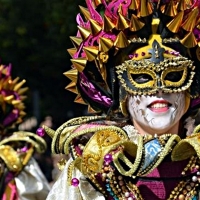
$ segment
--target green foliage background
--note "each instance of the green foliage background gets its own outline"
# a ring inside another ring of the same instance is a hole
[[[50,115],[53,117],[55,125],[59,125],[71,117],[81,115],[87,107],[72,103],[75,97],[76,96],[64,89],[69,82],[69,80],[62,74],[66,71],[69,70],[71,65],[70,61],[70,57],[66,50],[67,49],[73,47],[71,42],[68,36],[75,36],[77,30],[76,15],[79,11],[78,5],[85,6],[85,0],[0,0],[0,56],[2,65],[12,63],[12,71],[13,77],[19,76],[22,79],[26,79],[27,81],[26,85],[29,89],[28,97],[26,101],[26,107],[27,117],[35,115],[41,121],[46,115]]]

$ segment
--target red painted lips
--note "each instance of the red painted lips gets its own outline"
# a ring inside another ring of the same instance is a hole
[[[153,101],[148,107],[152,112],[156,112],[161,113],[159,112],[164,112],[168,111],[168,110],[171,105],[168,101],[162,100],[155,100],[157,101]]]

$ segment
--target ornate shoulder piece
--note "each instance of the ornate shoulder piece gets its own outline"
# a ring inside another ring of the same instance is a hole
[[[181,160],[187,159],[193,156],[197,155],[200,160],[200,125],[199,125],[194,129],[194,133],[189,136],[185,139],[181,140],[175,147],[172,152],[172,160],[176,161]]]
[[[43,153],[46,149],[46,142],[39,136],[33,133],[20,131],[18,132],[14,132],[11,136],[0,141],[0,157],[6,165],[9,171],[13,172],[16,176],[19,173],[28,162],[32,156],[35,151],[39,153]]]
[[[144,137],[137,135],[137,139],[131,141],[125,130],[115,126],[105,124],[102,117],[98,118],[90,117],[83,117],[81,123],[81,118],[77,118],[65,123],[55,131],[52,130],[44,126],[46,132],[53,137],[52,150],[56,153],[62,153],[69,154],[70,151],[74,161],[70,164],[68,178],[70,185],[72,178],[72,172],[75,167],[79,169],[85,176],[95,184],[101,179],[97,178],[102,176],[102,169],[111,164],[118,172],[120,174],[128,177],[143,176],[149,173],[158,166],[180,140],[180,138],[176,135],[167,135],[157,138],[153,138],[144,143]],[[149,149],[153,149],[154,154],[149,155]],[[74,122],[72,124],[68,122]]]

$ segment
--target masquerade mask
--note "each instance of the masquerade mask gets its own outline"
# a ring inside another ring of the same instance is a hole
[[[119,79],[122,86],[128,93],[136,95],[149,95],[154,94],[160,90],[165,93],[179,92],[187,90],[191,86],[192,80],[194,76],[194,71],[195,67],[193,66],[193,62],[184,57],[178,56],[177,57],[165,58],[162,53],[164,49],[160,47],[159,43],[155,39],[152,50],[151,48],[150,52],[152,52],[152,56],[150,59],[134,60],[130,60],[126,61],[121,65],[116,67],[116,71]]]

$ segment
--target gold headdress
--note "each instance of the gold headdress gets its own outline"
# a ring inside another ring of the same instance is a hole
[[[70,37],[75,47],[68,50],[71,56],[73,65],[71,70],[64,73],[72,82],[65,88],[77,94],[75,102],[82,103],[86,103],[93,111],[109,113],[109,111],[117,111],[119,107],[124,101],[127,93],[136,94],[151,94],[155,93],[160,89],[167,93],[189,90],[191,98],[196,99],[192,101],[191,106],[197,106],[199,102],[200,89],[199,85],[200,81],[200,71],[198,67],[200,59],[200,2],[191,0],[162,0],[158,1],[138,0],[120,0],[110,1],[102,0],[96,1],[90,0],[86,0],[87,8],[80,7],[82,13],[77,15],[78,30],[77,37]]]
[[[0,111],[1,109],[0,116],[0,135],[3,135],[6,131],[7,128],[11,128],[15,125],[22,122],[22,117],[26,114],[24,111],[25,107],[23,102],[26,97],[24,94],[27,90],[29,88],[25,87],[22,87],[23,85],[26,81],[25,80],[19,81],[19,77],[12,79],[11,74],[11,65],[6,66],[1,64],[0,67]]]

